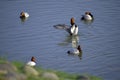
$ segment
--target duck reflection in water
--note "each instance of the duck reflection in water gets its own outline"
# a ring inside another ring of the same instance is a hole
[[[71,36],[72,47],[75,48],[79,47],[78,46],[79,40],[79,36],[75,35],[77,36]]]
[[[67,35],[63,41],[58,44],[61,46],[67,46],[71,44],[72,44],[72,47],[76,48],[78,46],[79,40],[79,36],[78,35],[74,36],[72,36],[68,35],[68,37]]]
[[[21,22],[24,22],[28,19],[26,18],[20,18],[21,20]]]

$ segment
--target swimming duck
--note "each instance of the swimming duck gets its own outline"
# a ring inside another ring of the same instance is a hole
[[[93,14],[92,16],[91,12],[84,12],[86,13],[82,16],[81,20],[84,20],[89,21],[93,20]]]
[[[82,50],[81,49],[79,44],[77,48],[76,48],[72,51],[69,50],[67,53],[71,55],[79,55],[80,54]]]
[[[20,14],[20,18],[28,18],[29,16],[30,15],[26,12],[21,12]]]
[[[54,25],[55,28],[59,29],[63,29],[67,31],[70,35],[78,35],[78,27],[75,23],[75,19],[72,17],[70,21],[71,25],[70,28],[68,25],[62,24]]]
[[[78,35],[78,27],[75,23],[75,20],[72,16],[70,23],[71,21],[71,27],[66,29],[70,34],[71,35]]]
[[[32,60],[27,63],[28,66],[32,66],[32,67],[36,65],[35,61],[35,57],[33,57],[30,59]]]

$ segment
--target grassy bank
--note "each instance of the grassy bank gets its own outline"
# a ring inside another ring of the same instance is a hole
[[[47,78],[39,75],[43,75],[41,74],[48,72],[46,73],[50,72],[48,73],[54,73],[54,75],[55,75],[59,78],[57,79],[53,79],[56,80],[102,80],[102,79],[95,76],[87,75],[72,74],[64,72],[52,70],[47,70],[40,67],[33,67],[35,68],[31,67],[36,70],[39,74],[38,76],[30,75],[26,74],[25,70],[24,72],[24,67],[25,65],[23,63],[19,62],[12,62],[11,65],[15,66],[17,70],[16,72],[20,74],[24,74],[26,77],[27,78],[23,80],[53,80],[48,78],[50,77]],[[0,63],[1,65],[7,62],[8,61],[6,61],[2,59],[0,59]],[[4,74],[1,74],[0,72],[0,78],[1,76],[0,80],[2,80],[3,77],[4,79]]]

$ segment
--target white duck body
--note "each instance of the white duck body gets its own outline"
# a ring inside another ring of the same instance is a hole
[[[87,20],[92,20],[93,19],[91,15],[87,14],[85,16],[84,14],[84,19]]]
[[[78,49],[74,49],[72,50],[67,52],[68,54],[73,55],[79,55],[79,53],[80,53]]]
[[[71,52],[70,49],[67,53],[71,55],[79,55],[81,53],[81,49],[79,44],[77,48],[73,48],[73,50]]]
[[[26,66],[27,65],[32,67],[36,66],[35,59],[35,57],[33,57],[32,56],[31,61],[27,62]]]
[[[80,53],[78,49],[74,49],[74,52],[72,52],[76,55],[80,55],[78,54]]]
[[[30,15],[26,12],[24,12],[25,17],[28,18],[29,16]]]
[[[86,13],[82,16],[81,20],[90,21],[92,21],[94,19],[92,14],[90,13],[92,12],[84,12]]]
[[[74,25],[71,26],[70,30],[70,34],[73,35],[78,35],[78,26],[74,24]]]
[[[36,66],[36,63],[32,61],[30,61],[26,64],[29,66]]]

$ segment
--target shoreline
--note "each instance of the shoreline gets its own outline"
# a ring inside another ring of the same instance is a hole
[[[3,59],[0,59],[0,80],[102,80],[102,79],[96,76],[85,74],[73,74],[61,71],[52,70],[44,69],[40,67],[31,67],[24,64],[25,63],[15,61],[11,62],[8,61]]]

